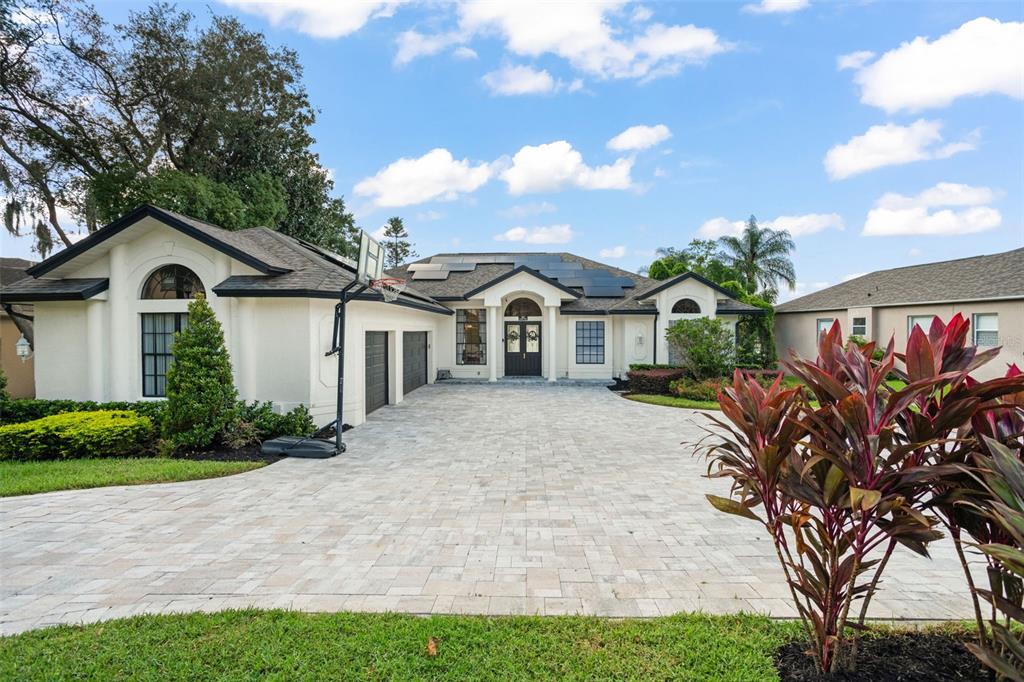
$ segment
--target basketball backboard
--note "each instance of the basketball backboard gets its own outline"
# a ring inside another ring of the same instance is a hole
[[[367,285],[370,281],[382,278],[384,269],[384,254],[382,246],[366,232],[362,230],[360,237],[359,255],[357,265],[357,281]]]

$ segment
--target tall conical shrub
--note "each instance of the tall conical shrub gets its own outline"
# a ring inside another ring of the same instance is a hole
[[[176,334],[171,350],[175,360],[167,372],[166,391],[168,402],[163,424],[164,437],[170,440],[175,450],[195,450],[207,448],[216,443],[230,424],[237,418],[237,392],[233,381],[230,360],[225,344],[222,328],[205,297],[199,296],[188,305],[189,318],[187,327]]]

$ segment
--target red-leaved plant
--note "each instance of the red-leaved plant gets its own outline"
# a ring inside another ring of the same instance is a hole
[[[845,348],[839,322],[819,339],[817,360],[795,358],[782,364],[805,385],[785,390],[779,380],[766,390],[736,371],[732,384],[718,395],[725,420],[711,417],[718,427],[704,451],[710,459],[708,476],[732,478],[731,497],[707,496],[717,509],[761,522],[772,538],[795,604],[808,633],[817,664],[826,673],[855,667],[856,638],[847,635],[847,628],[863,629],[868,607],[890,555],[898,544],[926,556],[928,543],[940,537],[936,519],[924,511],[925,500],[941,472],[961,472],[953,462],[935,462],[936,453],[970,440],[970,423],[981,407],[1001,391],[969,380],[967,373],[991,355],[960,344],[963,319],[954,317],[944,345],[938,342],[947,330],[933,327],[935,344],[916,327],[905,354],[896,355],[891,339],[880,359],[873,359],[875,343]],[[859,615],[851,619],[852,605],[860,599]],[[896,368],[897,359],[907,364],[907,372]],[[935,342],[944,350],[937,356]]]

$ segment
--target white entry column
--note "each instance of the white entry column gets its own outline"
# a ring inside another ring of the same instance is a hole
[[[497,365],[499,338],[498,327],[498,306],[487,306],[487,337],[486,341],[487,355],[487,362],[489,374],[489,382],[497,382]]]
[[[558,353],[557,338],[557,306],[546,306],[547,314],[547,334],[548,340],[548,382],[555,382],[558,376],[557,371],[557,357]]]

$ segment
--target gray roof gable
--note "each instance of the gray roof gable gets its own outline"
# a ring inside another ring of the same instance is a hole
[[[939,302],[1024,298],[1024,247],[1006,252],[877,271],[781,304],[776,310],[781,313],[844,309],[856,307],[878,307]]]

